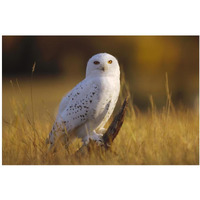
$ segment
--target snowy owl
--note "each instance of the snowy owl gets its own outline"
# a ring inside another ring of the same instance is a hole
[[[97,141],[97,142],[102,140],[102,135],[105,131],[104,126],[110,117],[114,109],[119,96],[120,88],[120,70],[119,65],[117,59],[113,56],[107,53],[99,53],[90,58],[87,64],[86,71],[86,75],[85,79],[75,86],[62,100],[59,106],[57,117],[49,136],[50,148],[54,145],[56,140],[59,138],[67,145],[76,137],[81,138],[84,144],[88,143],[90,139]]]

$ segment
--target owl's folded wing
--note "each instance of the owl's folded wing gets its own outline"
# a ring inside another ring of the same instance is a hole
[[[95,108],[96,108],[99,101],[98,96],[99,98],[99,87],[98,83],[94,83],[93,81],[89,81],[85,79],[72,89],[62,100],[59,107],[59,110],[56,121],[58,123],[64,122],[66,124],[67,130],[68,131],[72,130],[86,122],[88,119],[92,119],[95,113]]]

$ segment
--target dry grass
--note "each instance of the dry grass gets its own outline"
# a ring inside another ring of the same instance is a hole
[[[77,157],[73,154],[81,145],[80,141],[76,139],[67,152],[61,145],[55,154],[47,154],[47,148],[45,141],[53,123],[54,117],[54,109],[60,100],[66,90],[66,85],[62,81],[50,80],[44,81],[38,80],[33,83],[33,88],[30,89],[30,85],[28,81],[23,82],[26,84],[19,85],[15,80],[11,85],[4,81],[3,86],[3,141],[2,145],[3,151],[3,165],[22,165],[77,164],[125,164],[169,164],[191,164],[195,165],[199,163],[199,117],[198,113],[191,109],[183,108],[174,108],[171,100],[171,96],[169,92],[168,84],[166,84],[167,98],[166,104],[159,112],[154,104],[152,95],[150,98],[150,107],[148,112],[143,113],[136,109],[137,112],[134,111],[131,101],[130,102],[123,126],[112,147],[112,151],[104,152],[94,152],[89,155],[81,157]],[[122,102],[123,97],[128,93],[128,86],[122,81],[122,92],[119,102]],[[71,88],[74,83],[74,81],[67,89]]]

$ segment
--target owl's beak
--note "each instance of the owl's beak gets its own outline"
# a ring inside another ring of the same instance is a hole
[[[103,71],[107,70],[107,66],[103,65],[101,65],[99,69]]]

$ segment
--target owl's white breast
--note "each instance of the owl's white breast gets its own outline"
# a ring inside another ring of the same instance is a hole
[[[99,92],[98,97],[98,101],[95,107],[96,112],[94,114],[94,119],[93,123],[95,127],[93,128],[98,128],[103,127],[110,117],[115,107],[116,103],[118,99],[120,88],[120,82],[119,77],[101,76],[103,77],[94,78],[93,81],[94,82],[98,84],[100,89]]]

